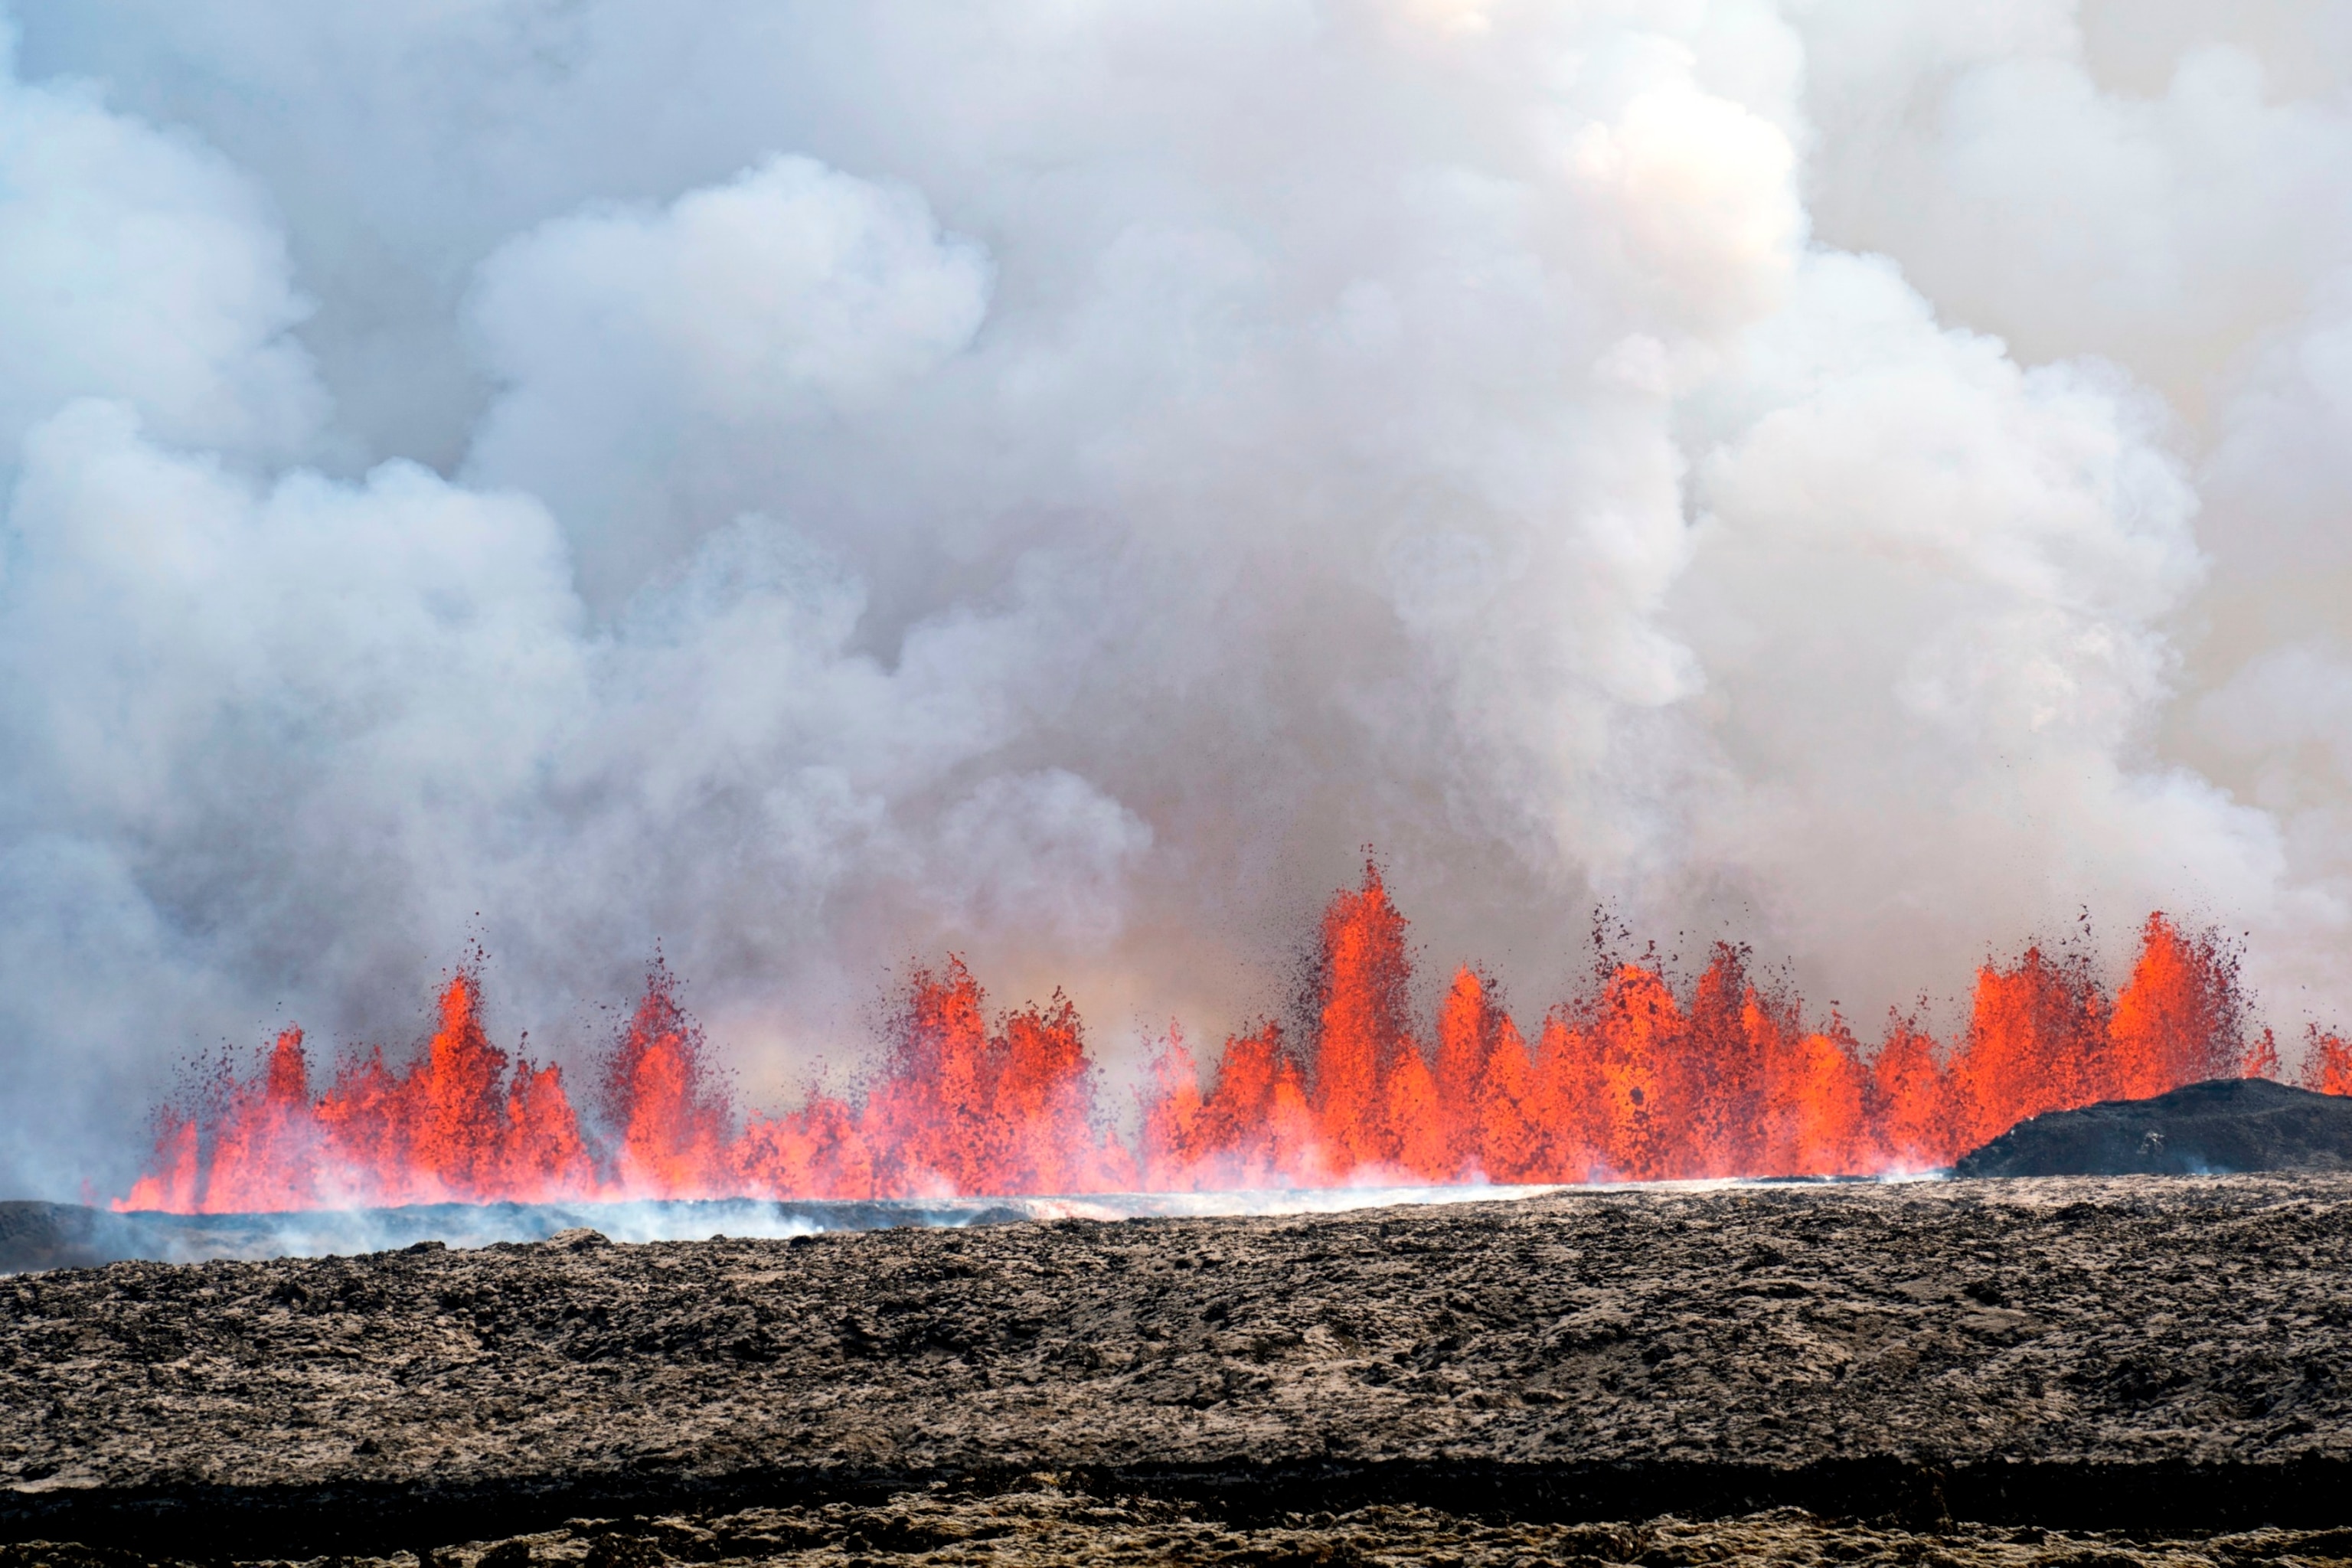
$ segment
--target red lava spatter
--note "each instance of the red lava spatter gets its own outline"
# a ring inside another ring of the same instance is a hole
[[[483,1030],[479,974],[460,972],[440,994],[437,1027],[413,1058],[396,1066],[379,1049],[347,1058],[316,1088],[301,1030],[285,1030],[249,1075],[225,1068],[161,1114],[155,1155],[119,1208],[219,1213],[443,1202],[749,1196],[850,1198],[1336,1185],[1366,1180],[1528,1184],[1929,1170],[2038,1113],[2278,1070],[2271,1034],[2254,1026],[2227,946],[2151,913],[2126,983],[2111,996],[2084,957],[2035,947],[1978,970],[1969,1025],[1948,1042],[1897,1015],[1867,1048],[1839,1017],[1808,1026],[1801,998],[1752,974],[1744,951],[1718,943],[1697,979],[1679,989],[1654,959],[1602,962],[1586,992],[1544,1013],[1529,1040],[1478,968],[1458,968],[1431,1020],[1414,1016],[1405,923],[1375,866],[1333,898],[1322,920],[1312,1009],[1301,1029],[1269,1023],[1227,1040],[1207,1077],[1172,1028],[1154,1062],[1139,1131],[1126,1140],[1108,1131],[1078,1014],[1066,997],[995,1014],[961,958],[912,974],[877,1070],[858,1098],[815,1093],[796,1111],[740,1116],[707,1063],[704,1039],[659,963],[605,1062],[583,1119],[558,1067],[509,1057]],[[2314,1029],[2303,1059],[2308,1088],[2352,1094],[2352,1042]]]

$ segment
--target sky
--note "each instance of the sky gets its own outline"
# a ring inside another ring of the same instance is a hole
[[[59,1197],[121,1190],[143,1153],[148,1110],[194,1053],[247,1049],[295,1021],[322,1047],[415,1039],[436,981],[479,950],[499,1038],[584,1062],[660,952],[754,1104],[852,1079],[896,977],[955,951],[1005,1005],[1067,988],[1114,1078],[1172,1017],[1198,1041],[1285,1006],[1318,906],[1377,849],[1430,975],[1480,960],[1531,1019],[1586,973],[1594,912],[1686,963],[1717,937],[1741,941],[1869,1037],[1892,1005],[1951,1025],[1977,963],[2081,930],[2111,965],[2153,908],[2231,932],[2288,1056],[2307,1020],[2352,1020],[2352,7],[2278,0],[1160,0],[666,5],[604,0],[392,0],[366,6],[15,0],[0,81],[0,1191]]]

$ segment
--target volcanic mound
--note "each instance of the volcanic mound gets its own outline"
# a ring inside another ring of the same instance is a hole
[[[2318,1093],[2257,1078],[2196,1083],[2151,1099],[2111,1101],[2035,1116],[1957,1161],[1958,1176],[1992,1177],[2352,1171],[2352,1098]]]
[[[1097,1507],[1166,1546],[1191,1531],[1360,1532],[1381,1510],[1436,1510],[1428,1549],[1497,1520],[1495,1553],[1536,1527],[1795,1508],[1911,1531],[1957,1518],[2007,1531],[2328,1527],[2352,1508],[2352,1178],[2261,1176],[1576,1192],[1530,1200],[1300,1217],[1077,1221],[618,1247],[589,1233],[459,1252],[428,1243],[373,1257],[111,1267],[0,1281],[0,1539],[77,1541],[159,1554],[378,1552],[521,1537],[500,1562],[724,1557],[717,1521],[764,1552],[942,1552],[1024,1496],[1073,1530]],[[1653,1562],[1640,1543],[1604,1552],[1559,1533],[1548,1551]]]

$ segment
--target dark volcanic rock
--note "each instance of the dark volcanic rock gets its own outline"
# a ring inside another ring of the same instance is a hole
[[[1385,1505],[1551,1521],[1738,1513],[1790,1503],[1822,1513],[2137,1529],[2343,1524],[2352,1505],[2352,1179],[2246,1177],[1618,1192],[1320,1217],[1081,1222],[619,1247],[587,1234],[465,1253],[427,1245],[371,1258],[170,1266],[137,1263],[0,1280],[0,1536],[142,1545],[201,1538],[215,1551],[365,1551],[513,1536],[579,1517],[882,1504],[935,1483],[982,1496],[1042,1471],[1095,1497],[1149,1496],[1244,1520]]]
[[[149,1211],[119,1213],[77,1205],[26,1201],[0,1202],[0,1275],[140,1259],[168,1262],[353,1254],[393,1250],[427,1239],[476,1247],[503,1241],[541,1241],[562,1229],[603,1226],[644,1237],[717,1234],[766,1236],[932,1225],[982,1225],[1025,1220],[1033,1205],[1027,1200],[851,1201],[731,1199],[549,1204],[433,1205],[378,1209],[324,1210],[271,1214],[185,1215]]]
[[[1954,1167],[1957,1175],[1977,1177],[2156,1174],[2352,1171],[2352,1098],[2319,1094],[2260,1078],[2198,1083],[2150,1100],[2112,1101],[2032,1118],[1962,1158]]]
[[[135,1255],[121,1245],[123,1228],[118,1218],[105,1212],[87,1207],[31,1201],[0,1201],[0,1273],[95,1266]]]
[[[1411,1504],[1236,1518],[1196,1505],[1144,1496],[1095,1497],[1040,1474],[1013,1489],[972,1496],[934,1487],[871,1503],[834,1503],[625,1519],[580,1519],[530,1534],[432,1546],[374,1561],[388,1568],[528,1568],[528,1564],[646,1568],[667,1563],[840,1568],[848,1563],[991,1564],[1000,1568],[1121,1564],[1148,1568],[1226,1564],[1241,1568],[1370,1568],[1374,1563],[1449,1568],[1531,1568],[1535,1564],[1694,1568],[1716,1564],[1885,1564],[1892,1568],[2248,1568],[2271,1563],[2305,1568],[2352,1559],[2352,1531],[2267,1529],[2189,1538],[2141,1531],[2065,1532],[2030,1526],[1951,1526],[1916,1531],[1895,1522],[1830,1521],[1790,1508],[1727,1518],[1573,1522],[1460,1514]],[[122,1559],[75,1547],[0,1545],[0,1568],[131,1568]],[[318,1568],[362,1568],[347,1557]]]

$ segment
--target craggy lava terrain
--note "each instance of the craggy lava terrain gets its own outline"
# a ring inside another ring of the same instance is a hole
[[[454,1564],[688,1561],[1570,1562],[2234,1563],[2352,1559],[2352,1180],[2242,1175],[1624,1191],[1313,1217],[1065,1222],[616,1247],[588,1233],[463,1253],[428,1244],[370,1258],[113,1267],[0,1279],[0,1540],[85,1544],[0,1547],[0,1564],[405,1553]]]
[[[957,1497],[933,1488],[871,1504],[842,1503],[624,1520],[582,1519],[528,1535],[399,1552],[387,1558],[325,1557],[319,1566],[387,1563],[402,1568],[524,1568],[527,1563],[629,1568],[665,1563],[827,1564],[1228,1564],[1278,1568],[1385,1563],[1473,1568],[1535,1563],[1667,1568],[1728,1563],[1864,1563],[1949,1568],[2245,1568],[2257,1563],[2326,1564],[2352,1560],[2352,1531],[2266,1529],[2196,1536],[1956,1524],[1918,1531],[1896,1523],[1832,1522],[1790,1508],[1719,1520],[1656,1519],[1635,1524],[1467,1516],[1411,1504],[1249,1518],[1143,1495],[1106,1500],[1065,1490],[1053,1476],[1034,1476],[1014,1489]],[[157,1561],[152,1557],[34,1542],[0,1548],[0,1568],[100,1568]]]

